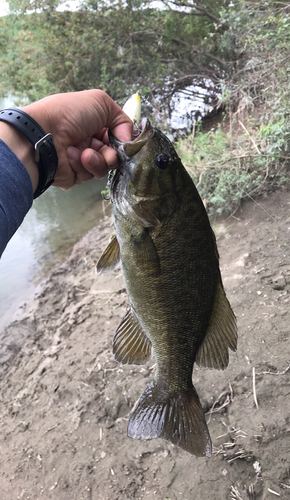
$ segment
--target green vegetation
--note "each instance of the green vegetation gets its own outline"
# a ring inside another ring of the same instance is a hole
[[[76,12],[58,12],[55,7],[62,2],[43,0],[24,0],[20,1],[11,0],[10,4],[15,13],[2,20],[2,35],[0,39],[1,61],[1,69],[3,81],[2,89],[12,89],[21,96],[25,95],[31,100],[51,92],[78,90],[93,87],[101,87],[115,99],[121,101],[137,89],[144,95],[149,94],[152,99],[157,96],[163,96],[162,104],[167,105],[172,95],[180,89],[184,89],[193,82],[207,90],[213,100],[220,80],[225,73],[229,73],[231,65],[227,66],[227,49],[221,49],[220,39],[227,26],[219,22],[219,2],[212,0],[191,3],[191,7],[185,11],[169,7],[164,2],[164,9],[152,8],[149,1],[131,0],[126,2],[109,0],[84,0],[81,9]],[[222,4],[227,5],[231,0],[222,0]],[[210,12],[202,5],[206,3]]]
[[[265,140],[262,130],[257,130],[254,138],[245,127],[241,120],[234,132],[230,131],[227,125],[225,132],[221,124],[217,130],[205,133],[199,132],[193,139],[189,137],[178,142],[177,147],[178,152],[182,159],[184,164],[192,176],[201,196],[205,201],[209,214],[228,214],[235,211],[242,199],[256,196],[287,184],[289,179],[288,170],[290,157],[282,155],[277,149],[281,143],[281,137],[272,135],[270,140]],[[248,129],[254,132],[255,126]],[[237,125],[235,121],[233,125]]]
[[[106,0],[84,0],[80,11],[60,13],[56,9],[62,0],[10,0],[14,14],[0,19],[1,80],[0,93],[10,92],[27,101],[40,98],[50,93],[79,90],[95,87],[102,88],[121,104],[133,92],[138,91],[159,110],[169,109],[172,96],[178,92],[191,93],[193,99],[206,90],[205,100],[216,110],[217,118],[214,131],[205,132],[199,122],[190,137],[179,140],[177,147],[184,162],[190,171],[211,214],[232,213],[244,197],[257,195],[287,184],[289,180],[290,136],[289,104],[290,100],[290,9],[289,2],[274,0],[260,2],[240,0],[163,0],[164,9],[160,10],[152,7],[149,1],[131,0],[126,2]]]
[[[235,73],[221,83],[222,94],[219,105],[224,107],[223,120],[216,130],[205,133],[198,128],[194,140],[189,137],[178,142],[179,153],[192,175],[202,197],[206,202],[209,213],[214,214],[231,213],[237,208],[243,198],[252,197],[289,184],[290,164],[290,114],[289,110],[290,94],[290,57],[289,53],[290,31],[290,5],[284,2],[269,1],[261,3],[239,2],[238,8],[224,14],[225,21],[230,25],[230,29],[223,34],[224,44],[234,41],[238,58]]]

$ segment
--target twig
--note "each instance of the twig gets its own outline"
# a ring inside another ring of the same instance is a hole
[[[234,500],[243,500],[243,499],[240,494],[237,488],[233,486],[231,486],[231,499]]]
[[[229,434],[236,434],[237,437],[240,437],[245,438],[247,435],[247,433],[238,428],[239,429],[237,429],[233,427],[232,429],[228,429],[227,433],[225,433],[217,437],[216,439],[219,439],[228,435]],[[223,424],[227,426],[225,423]],[[232,438],[235,439],[235,438],[236,437]]]
[[[47,433],[53,430],[57,427],[58,427],[59,424],[57,424],[49,428],[44,432]]]
[[[228,463],[230,463],[238,459],[242,459],[247,457],[247,455],[243,449],[240,449],[239,451],[234,454],[237,455],[233,457],[228,460]]]
[[[267,180],[269,173],[269,165],[267,162],[266,173],[264,179],[264,181]]]
[[[281,495],[278,493],[274,491],[269,488],[267,488],[269,492],[275,495],[280,497]]]
[[[256,394],[255,377],[255,368],[254,366],[252,370],[253,378],[253,396],[256,407],[258,410],[258,403]]]
[[[229,434],[227,433],[229,432],[225,433],[221,435],[220,435],[215,439],[217,440],[221,438],[225,437]]]
[[[249,500],[255,500],[254,484],[250,484],[248,490],[248,492]]]
[[[234,184],[246,194],[251,200],[252,201],[264,211],[271,219],[275,221],[275,218],[259,203],[255,200],[254,199],[249,193],[242,188],[238,184],[233,181],[232,180],[233,184]]]
[[[290,489],[290,485],[287,485],[283,483],[281,483],[281,485],[283,488]]]
[[[209,419],[208,423],[209,423],[211,418],[211,414],[219,411],[231,403],[233,399],[233,391],[231,386],[229,383],[229,387],[230,391],[225,391],[222,393],[220,395],[213,404],[210,410],[206,413],[204,414],[209,415]],[[217,404],[220,403],[221,399],[225,396],[225,400],[224,401],[220,406],[216,407]]]
[[[275,371],[265,371],[260,373],[260,374],[264,374],[279,375],[283,375],[287,373],[290,369],[290,364],[288,364],[287,368],[285,370],[281,371],[273,372]]]
[[[231,110],[229,114],[230,122],[230,151],[232,155],[232,138],[233,140],[232,133],[232,112]]]
[[[254,146],[259,155],[261,155],[261,153],[257,145],[252,137],[242,122],[239,119],[239,123],[247,134]]]
[[[192,135],[192,139],[194,142],[195,135],[196,125],[196,121],[197,120],[193,119]]]
[[[197,182],[196,187],[197,189],[201,183],[203,174],[203,172],[200,173],[198,184]]]

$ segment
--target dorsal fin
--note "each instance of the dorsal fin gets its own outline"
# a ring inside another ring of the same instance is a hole
[[[119,266],[120,262],[120,249],[118,241],[114,232],[109,241],[109,243],[99,260],[96,266],[97,274],[109,272],[115,270]]]
[[[229,354],[228,349],[235,351],[237,348],[237,328],[236,319],[225,293],[221,280],[217,286],[215,301],[211,315],[207,332],[205,337],[198,351],[196,359],[196,363],[201,366],[210,368],[223,369],[227,367],[229,360]]]
[[[144,332],[132,308],[130,308],[120,324],[115,334],[113,342],[113,353],[116,360],[124,364],[144,364],[151,356],[151,342]]]

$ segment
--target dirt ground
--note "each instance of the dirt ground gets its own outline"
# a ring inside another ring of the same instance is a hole
[[[0,424],[1,428],[0,461],[0,500],[28,499],[83,500],[169,499],[196,500],[239,500],[290,499],[290,253],[290,193],[284,191],[258,200],[259,204],[247,203],[233,217],[215,224],[225,289],[238,319],[239,335],[238,352],[231,354],[229,368],[223,372],[194,368],[193,380],[206,413],[214,449],[212,458],[197,458],[161,439],[146,442],[130,440],[126,433],[129,412],[154,374],[154,358],[145,366],[121,366],[112,359],[111,346],[114,332],[125,312],[128,302],[120,272],[96,276],[94,265],[106,245],[112,230],[109,219],[89,233],[75,248],[69,259],[42,284],[35,297],[22,308],[21,317],[2,333],[3,344],[0,352],[1,374]]]

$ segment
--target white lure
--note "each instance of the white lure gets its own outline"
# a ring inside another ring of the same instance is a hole
[[[134,94],[128,99],[123,107],[123,110],[127,115],[133,122],[133,123],[137,125],[140,123],[141,117],[141,100],[140,96],[137,92],[136,94]]]

